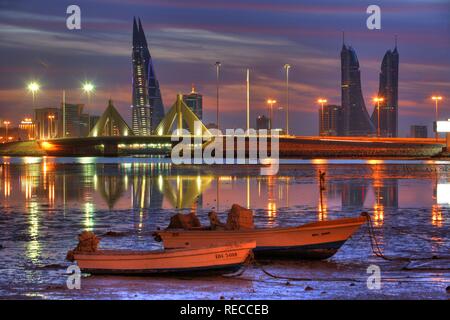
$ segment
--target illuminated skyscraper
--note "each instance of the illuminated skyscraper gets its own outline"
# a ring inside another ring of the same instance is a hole
[[[373,135],[375,132],[374,126],[367,111],[364,100],[361,87],[361,79],[359,62],[355,50],[350,46],[346,46],[344,42],[341,52],[341,94],[343,113],[343,135],[348,136],[362,136]]]
[[[386,137],[398,137],[398,87],[399,65],[399,55],[396,46],[393,51],[389,50],[386,53],[383,59],[379,79],[379,88],[378,97],[382,97],[384,99],[380,104],[380,135]],[[378,128],[378,113],[377,106],[376,104],[371,118],[375,127]]]
[[[135,18],[133,24],[133,47],[132,54],[133,76],[132,111],[132,129],[135,135],[144,136],[150,135],[164,116],[164,108],[158,81],[156,77],[154,67],[140,19],[139,18],[138,25]]]
[[[202,120],[203,110],[202,103],[203,105],[203,96],[197,92],[196,93],[195,88],[193,84],[191,93],[183,95],[183,100],[188,107],[193,111],[200,120]]]

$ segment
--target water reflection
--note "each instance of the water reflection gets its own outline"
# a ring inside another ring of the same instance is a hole
[[[321,161],[313,165],[282,166],[278,176],[259,176],[257,171],[239,167],[217,171],[209,167],[175,167],[165,162],[147,163],[99,163],[87,158],[77,163],[59,163],[53,159],[44,158],[39,161],[34,158],[23,159],[23,164],[12,164],[4,157],[0,170],[2,192],[0,196],[4,207],[25,205],[30,216],[30,235],[32,239],[39,224],[40,207],[56,208],[61,205],[64,211],[73,208],[81,209],[85,214],[84,227],[89,230],[95,227],[95,215],[98,210],[134,210],[138,216],[138,228],[142,228],[148,209],[170,209],[191,211],[217,209],[227,211],[234,202],[266,213],[269,222],[275,222],[281,208],[310,207],[317,220],[327,220],[332,212],[350,213],[366,210],[371,211],[376,227],[382,227],[390,214],[402,207],[427,206],[431,215],[431,225],[441,228],[445,222],[445,208],[450,205],[450,180],[445,170],[429,170],[427,165],[417,166],[417,173],[399,166],[389,165],[378,161],[366,166],[333,166]],[[327,172],[327,178],[322,192],[320,192],[319,170]]]

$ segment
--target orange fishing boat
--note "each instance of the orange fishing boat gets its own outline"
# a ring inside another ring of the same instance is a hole
[[[74,258],[82,271],[93,274],[152,274],[212,272],[224,273],[238,270],[250,256],[252,250],[256,245],[254,241],[250,242],[236,244],[210,247],[154,251],[99,250],[95,252],[83,253],[75,253]]]
[[[338,250],[352,235],[363,224],[367,221],[367,217],[363,213],[360,217],[339,219],[328,221],[324,221],[316,222],[294,227],[267,228],[261,229],[229,230],[188,229],[171,229],[155,232],[155,238],[163,242],[165,249],[184,248],[195,248],[207,245],[224,245],[238,241],[256,241],[256,247],[253,251],[257,257],[284,257],[304,259],[326,259],[334,255]]]

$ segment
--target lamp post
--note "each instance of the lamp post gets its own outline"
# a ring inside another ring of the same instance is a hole
[[[383,102],[384,100],[384,98],[380,97],[376,97],[372,100],[377,103],[377,137],[379,137],[381,136],[380,123],[380,102]]]
[[[33,109],[35,105],[35,97],[37,92],[39,91],[40,87],[39,83],[38,83],[34,81],[32,82],[30,82],[27,87],[30,92],[32,93],[33,101]]]
[[[9,126],[11,122],[9,121],[5,121],[3,122],[5,126],[5,139],[8,143],[8,126]]]
[[[286,72],[286,135],[289,135],[289,71],[292,65],[286,64],[285,63],[284,68]]]
[[[277,103],[277,101],[273,99],[268,99],[267,102],[270,108],[269,115],[269,129],[272,130],[273,128],[273,105]]]
[[[218,61],[215,63],[216,71],[216,120],[217,128],[219,131],[219,89],[220,73],[221,63],[222,62]]]
[[[438,102],[444,99],[443,98],[442,96],[433,96],[432,99],[433,100],[435,101],[435,116],[436,126],[439,117],[438,108]],[[439,134],[436,129],[435,132],[435,136],[437,141],[439,137]]]
[[[322,131],[324,131],[324,104],[328,102],[327,99],[320,98],[316,101],[321,105],[321,116],[320,127],[322,128],[319,128],[319,135],[322,135]]]

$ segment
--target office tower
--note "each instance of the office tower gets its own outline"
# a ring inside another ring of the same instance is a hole
[[[427,126],[417,125],[412,125],[410,128],[410,136],[413,138],[428,138],[428,130]]]
[[[256,130],[260,130],[264,129],[268,130],[270,126],[269,127],[270,119],[264,115],[261,115],[257,117],[256,122]]]
[[[154,67],[140,19],[138,25],[135,18],[133,24],[133,37],[132,60],[133,71],[132,114],[132,129],[135,135],[146,136],[150,135],[164,116],[164,108],[158,81],[156,77]]]
[[[61,137],[72,138],[76,138],[80,137],[83,132],[85,124],[84,123],[86,118],[83,113],[84,104],[71,104],[65,103],[65,109],[62,103],[60,112],[62,116],[61,115],[61,120],[59,124],[60,127]],[[64,132],[64,127],[65,129],[65,135]]]
[[[319,108],[319,134],[322,136],[338,136],[343,135],[343,107],[336,105],[324,105],[323,108]]]
[[[53,107],[46,108],[38,108],[34,109],[35,117],[36,134],[36,138],[41,140],[45,139],[54,138],[61,136],[60,124],[62,117],[61,109]]]
[[[379,77],[379,88],[378,97],[384,98],[380,105],[380,115],[379,113],[380,121],[380,136],[389,137],[398,137],[398,89],[399,67],[399,55],[396,46],[393,51],[388,50],[384,56],[381,66],[381,71]],[[376,104],[371,118],[375,128],[378,130],[378,104]]]
[[[201,121],[202,119],[202,114],[203,116],[202,108],[203,96],[195,91],[195,88],[193,84],[192,89],[190,94],[184,94],[183,96],[183,100],[185,103],[194,113]]]
[[[358,59],[355,50],[350,46],[346,46],[344,42],[341,52],[341,96],[343,112],[343,132],[345,136],[365,136],[375,134],[375,130],[366,108],[362,92],[361,84],[360,67]]]

